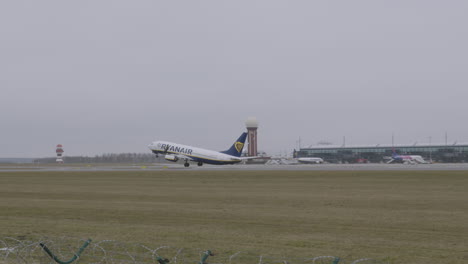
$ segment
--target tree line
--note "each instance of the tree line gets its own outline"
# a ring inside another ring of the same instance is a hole
[[[64,163],[150,163],[156,161],[156,156],[151,153],[106,153],[108,154],[97,155],[93,157],[87,156],[66,156],[62,157]],[[34,163],[56,163],[56,157],[48,157],[44,158],[39,158],[34,160]]]

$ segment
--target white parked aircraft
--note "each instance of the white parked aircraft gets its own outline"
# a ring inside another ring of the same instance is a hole
[[[321,158],[315,157],[306,157],[302,158],[298,158],[297,161],[300,163],[313,164],[317,164],[322,163],[325,161]]]
[[[418,163],[423,164],[429,163],[423,159],[422,156],[418,155],[398,155],[394,150],[392,157],[387,163],[391,163],[395,161],[401,162],[405,164],[414,164]]]
[[[228,150],[219,152],[175,143],[164,141],[155,141],[148,146],[151,151],[157,155],[161,154],[164,155],[165,159],[169,161],[176,162],[180,160],[184,160],[184,166],[189,167],[189,161],[197,162],[198,166],[202,166],[204,163],[209,164],[221,165],[238,163],[246,159],[250,159],[255,157],[240,157],[242,152],[247,135],[248,134],[244,132]]]

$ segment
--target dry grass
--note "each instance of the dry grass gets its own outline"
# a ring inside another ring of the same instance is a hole
[[[332,254],[349,260],[367,257],[383,259],[389,263],[468,263],[468,172],[445,171],[441,172],[405,172],[395,171],[387,172],[251,171],[167,171],[159,172],[0,172],[0,237],[11,236],[37,237],[41,235],[104,239],[193,248],[201,248],[230,253],[241,250],[278,256],[307,257]]]

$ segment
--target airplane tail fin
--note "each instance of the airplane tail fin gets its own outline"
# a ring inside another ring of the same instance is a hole
[[[225,151],[221,151],[221,153],[227,154],[233,156],[240,157],[246,140],[247,134],[248,133],[244,132],[229,149]]]
[[[392,157],[395,158],[397,156],[399,155],[397,154],[395,149],[396,148],[392,147]]]

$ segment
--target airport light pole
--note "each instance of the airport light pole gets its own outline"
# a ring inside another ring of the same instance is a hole
[[[430,163],[432,163],[432,138],[430,135],[429,140],[429,149],[430,159]]]

